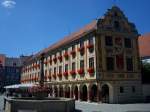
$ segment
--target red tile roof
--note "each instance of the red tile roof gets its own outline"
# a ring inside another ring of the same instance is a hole
[[[150,33],[140,36],[138,42],[139,40],[139,45],[140,55],[141,57],[150,56]]]
[[[96,20],[92,22],[84,27],[78,31],[74,33],[73,33],[70,35],[65,37],[61,40],[54,44],[49,46],[49,47],[42,50],[36,54],[31,57],[28,61],[30,61],[35,58],[39,56],[43,53],[45,53],[49,52],[53,50],[69,43],[80,38],[81,38],[88,33],[95,30],[97,27],[97,21]]]

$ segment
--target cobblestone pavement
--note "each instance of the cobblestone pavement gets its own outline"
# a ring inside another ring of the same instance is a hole
[[[0,112],[3,112],[3,100],[4,96],[2,95],[0,95]]]
[[[150,112],[150,104],[104,104],[92,103],[82,102],[76,101],[76,109],[81,110],[81,112]]]
[[[150,103],[148,104],[104,104],[92,103],[82,102],[76,101],[76,109],[77,111],[75,112],[150,112]],[[1,95],[0,96],[0,112],[3,112],[3,97],[5,96]]]

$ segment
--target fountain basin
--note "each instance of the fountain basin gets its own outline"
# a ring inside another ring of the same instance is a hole
[[[5,104],[5,112],[74,112],[75,110],[75,101],[74,99],[64,98],[44,98],[40,99],[35,97],[22,98],[6,97],[4,98]]]

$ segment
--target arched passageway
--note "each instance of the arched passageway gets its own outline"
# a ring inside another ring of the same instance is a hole
[[[87,86],[85,84],[82,88],[81,93],[80,91],[81,100],[83,101],[87,101]]]
[[[90,101],[95,102],[96,102],[98,97],[97,92],[97,85],[93,84],[95,85],[92,85],[91,89],[90,87]]]
[[[78,88],[79,87],[75,86],[74,91],[74,96],[75,100],[78,100]]]
[[[109,103],[109,89],[108,85],[103,85],[102,88],[102,102],[107,103]]]
[[[54,88],[54,96],[57,97],[58,97],[58,90],[56,86]]]
[[[48,92],[50,95],[51,97],[53,92],[52,87],[50,87]]]
[[[59,91],[59,97],[64,97],[64,93],[63,88],[64,87],[60,86]]]
[[[66,87],[65,92],[65,96],[66,98],[70,98],[70,87]]]

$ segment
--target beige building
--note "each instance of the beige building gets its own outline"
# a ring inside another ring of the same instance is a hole
[[[41,51],[30,58],[26,63],[23,68],[21,78],[21,83],[38,83],[40,71],[39,57],[43,53],[45,54],[44,69],[45,81],[45,85],[51,90],[50,94],[54,93],[58,97],[71,97],[77,100],[85,101],[89,101],[113,103],[119,103],[136,102],[141,101],[142,97],[141,79],[140,68],[140,63],[138,43],[138,37],[139,35],[133,23],[130,23],[121,10],[118,7],[114,6],[107,11],[103,17],[99,19],[94,21],[83,28],[77,32],[71,34],[55,44]]]

